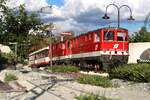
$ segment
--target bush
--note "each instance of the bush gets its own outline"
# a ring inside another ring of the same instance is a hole
[[[94,76],[81,76],[77,78],[77,81],[82,84],[89,84],[99,86],[101,86],[106,88],[107,87],[113,87],[113,85],[109,79],[105,77],[98,76],[92,75]]]
[[[16,76],[10,73],[6,73],[5,76],[4,81],[6,82],[16,80],[18,79]]]
[[[12,53],[0,53],[0,60],[5,63],[12,64],[16,62],[16,56]]]
[[[56,65],[58,66],[53,66],[52,69],[53,72],[59,72],[63,73],[74,72],[78,72],[79,70],[79,68],[75,66],[69,65]],[[50,70],[51,70],[51,68],[47,69]]]
[[[12,67],[12,64],[13,66],[16,62],[16,56],[12,53],[7,53],[9,54],[5,53],[0,53],[0,70],[5,68],[8,67]]]
[[[76,97],[74,97],[78,100],[111,100],[113,99],[109,99],[103,96],[101,96],[95,95],[91,93],[92,94],[84,94],[86,95],[81,94],[80,96]]]
[[[117,68],[114,68],[108,71],[110,75],[111,78],[117,78],[129,80],[137,82],[150,82],[150,64],[131,64],[127,65],[124,65]]]

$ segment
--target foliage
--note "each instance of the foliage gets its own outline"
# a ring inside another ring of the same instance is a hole
[[[115,68],[114,68],[110,70],[109,71],[110,77],[115,78],[117,78],[129,80],[137,82],[150,82],[150,64],[128,64],[130,65],[125,65]]]
[[[30,44],[30,48],[28,49],[30,53],[31,52],[32,52],[36,50],[40,49],[49,45],[51,39],[53,44],[54,40],[55,42],[55,38],[53,34],[51,38],[49,37],[47,37],[43,35],[33,35],[31,34],[28,36],[30,41],[31,41]]]
[[[81,94],[80,96],[76,97],[74,97],[78,100],[111,100],[113,99],[109,99],[103,96],[99,96],[92,93],[88,94],[83,94],[85,95]]]
[[[16,80],[18,79],[17,76],[13,75],[15,74],[10,73],[6,73],[5,76],[4,81],[6,82]]]
[[[135,33],[135,34],[132,35],[129,39],[130,42],[150,42],[150,32],[147,32],[146,28],[144,27],[142,27],[140,31]]]
[[[53,66],[52,69],[53,72],[59,72],[63,73],[72,72],[78,72],[79,70],[79,68],[75,66],[69,65],[56,65],[58,66]],[[48,69],[51,70],[51,67]]]
[[[0,62],[2,65],[5,64],[14,64],[15,63],[17,58],[16,57],[13,53],[0,53]]]
[[[50,24],[39,25],[34,28],[36,29],[31,29],[29,36],[28,36],[30,41],[33,41],[30,43],[30,47],[32,48],[29,48],[29,52],[33,52],[34,51],[42,48],[47,46],[51,43],[53,43],[57,41],[56,39],[57,39],[55,35],[51,33],[53,32],[49,30],[52,30],[54,28],[54,24],[52,23],[48,23]]]
[[[80,83],[85,84],[89,84],[99,86],[101,86],[105,88],[109,87],[113,87],[113,85],[109,79],[108,78],[94,75],[92,76],[81,76],[77,78],[77,81]]]

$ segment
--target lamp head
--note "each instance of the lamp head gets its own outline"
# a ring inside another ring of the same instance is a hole
[[[127,19],[130,20],[136,20],[132,17],[134,16],[131,16]]]
[[[106,12],[105,15],[101,18],[105,19],[109,19],[111,17],[107,16]]]

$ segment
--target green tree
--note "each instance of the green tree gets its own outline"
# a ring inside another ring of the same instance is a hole
[[[17,54],[22,56],[23,58],[27,58],[28,41],[29,41],[28,33],[30,29],[36,27],[34,26],[39,25],[41,24],[40,20],[37,15],[38,14],[32,13],[28,13],[25,9],[25,5],[19,5],[21,6],[14,8],[16,9],[10,9],[5,5],[5,1],[7,0],[1,0],[0,2],[0,6],[2,10],[2,14],[0,22],[1,23],[0,30],[0,43],[8,45],[10,41],[11,42],[17,42],[18,44],[18,52]],[[21,47],[22,49],[22,50],[20,49]],[[12,47],[14,47],[13,45]],[[1,6],[2,5],[4,6]]]
[[[147,31],[145,27],[143,27],[138,31],[140,32],[137,32],[130,37],[129,40],[131,42],[150,42],[150,32]]]
[[[52,43],[53,43],[57,41],[56,38],[57,37],[52,34],[51,39],[49,35],[43,35],[39,34],[35,35],[30,34],[29,36],[29,40],[33,42],[30,42],[30,44],[29,53],[35,51],[44,47],[49,46],[50,42],[50,39]],[[47,34],[48,34],[48,33],[47,32]]]
[[[49,23],[49,24],[40,25],[38,26],[33,30],[32,31],[30,35],[29,36],[29,40],[33,41],[30,43],[30,45],[31,47],[29,51],[32,52],[36,50],[40,49],[49,45],[51,41],[51,43],[53,43],[58,41],[57,37],[53,34],[51,33],[53,32],[48,30],[52,30],[54,28],[54,24],[53,23]],[[36,35],[32,34],[35,33],[36,33]]]
[[[17,51],[17,55],[21,57],[22,58],[27,58],[29,53],[30,52],[35,50],[40,49],[44,47],[49,45],[50,41],[49,42],[50,38],[47,34],[44,36],[43,34],[31,35],[33,34],[28,34],[30,29],[37,29],[40,27],[36,27],[41,25],[43,25],[42,24],[39,19],[37,14],[35,13],[30,13],[25,10],[25,5],[21,5],[18,7],[12,9],[8,8],[5,4],[7,0],[0,0],[0,7],[2,10],[2,15],[0,19],[0,25],[1,23],[0,30],[0,43],[8,45],[10,41],[11,42],[17,42],[17,47],[18,47]],[[49,33],[45,30],[50,26],[53,26],[53,24],[49,25],[45,25],[42,27],[39,28],[44,32],[44,33]],[[56,40],[55,39],[55,37],[53,34],[52,36],[52,41]],[[16,46],[12,45],[11,47],[12,49]]]

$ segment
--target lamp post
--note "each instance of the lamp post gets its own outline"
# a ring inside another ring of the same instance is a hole
[[[51,23],[47,28],[46,30],[48,30],[50,38],[50,43],[49,47],[50,51],[49,54],[50,62],[51,72],[52,70],[52,39],[51,41],[52,37],[52,30],[54,27],[53,23]],[[47,7],[42,7],[40,10],[40,12],[44,13],[48,13],[48,14],[52,12],[52,6],[45,6]]]
[[[53,26],[51,25],[45,30],[48,30],[50,38],[50,42],[49,46],[50,52],[49,53],[50,63],[51,71],[52,69],[52,32]]]
[[[107,5],[104,16],[101,18],[105,19],[109,19],[110,18],[107,14],[107,11],[108,7],[113,6],[117,8],[118,14],[117,12],[118,16],[118,29],[120,26],[120,9],[124,7],[127,7],[128,8],[130,12],[130,16],[129,16],[128,20],[134,20],[134,18],[133,18],[131,9],[128,5],[124,5],[120,6],[120,7],[115,4],[111,4]]]
[[[17,57],[17,42],[12,42],[14,43],[10,42],[8,43],[10,44],[15,45],[15,54]]]
[[[9,42],[9,44],[14,45],[15,45],[15,50],[16,62],[18,60],[17,57],[17,42]]]

